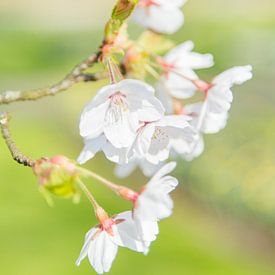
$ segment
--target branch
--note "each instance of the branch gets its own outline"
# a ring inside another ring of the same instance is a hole
[[[49,87],[44,88],[40,89],[23,91],[7,91],[1,94],[0,95],[0,104],[9,104],[18,101],[37,100],[44,97],[49,96],[53,96],[60,92],[67,90],[75,84],[79,82],[96,81],[100,79],[106,78],[106,74],[102,73],[90,74],[84,74],[83,72],[88,68],[97,62],[100,55],[100,50],[99,52],[90,56],[82,62],[75,67],[65,78],[58,83]]]
[[[8,123],[10,118],[8,113],[4,112],[3,112],[1,113],[0,114],[0,124],[2,135],[6,143],[13,158],[16,162],[25,166],[27,166],[31,167],[34,165],[34,161],[28,157],[24,155],[20,152],[15,144],[12,139],[10,134],[9,127]]]

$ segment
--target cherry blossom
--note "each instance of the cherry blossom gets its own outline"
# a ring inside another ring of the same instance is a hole
[[[216,77],[215,77],[211,83],[198,83],[198,87],[204,92],[206,93],[206,99],[207,105],[205,113],[209,112],[216,113],[221,113],[229,110],[231,106],[233,99],[233,95],[231,89],[234,85],[240,85],[252,78],[252,68],[251,64],[246,66],[238,66],[227,70]]]
[[[164,72],[163,76],[160,80],[160,84],[164,85],[164,89],[168,90],[168,93],[177,98],[185,99],[193,96],[197,89],[196,85],[192,81],[199,79],[197,75],[194,70],[198,69],[202,69],[212,67],[214,63],[212,54],[200,54],[192,51],[194,47],[194,43],[192,41],[188,41],[181,44],[170,51],[164,58],[158,59],[158,61],[162,68]]]
[[[188,142],[193,142],[196,138],[196,134],[195,132],[188,122],[189,117],[185,116],[169,115],[171,116],[165,116],[161,119],[155,122],[148,123],[144,123],[140,128],[136,139],[129,153],[130,157],[135,156],[142,158],[144,158],[149,162],[155,165],[159,164],[159,163],[168,159],[171,147],[172,140],[182,139]]]
[[[176,166],[176,162],[171,162],[161,167],[157,172],[151,179],[142,189],[140,193],[137,193],[131,190],[123,187],[120,191],[120,195],[126,199],[131,200],[134,206],[133,211],[133,219],[137,227],[138,232],[140,237],[144,242],[145,246],[149,246],[151,242],[156,238],[154,238],[158,233],[158,226],[152,222],[157,222],[162,219],[169,217],[172,213],[173,206],[173,202],[170,197],[169,193],[175,189],[178,184],[177,179],[171,176],[167,175],[173,171]],[[153,223],[151,225],[145,222],[149,222]]]
[[[92,101],[87,104],[81,116],[80,123],[80,133],[82,137],[91,140],[97,138],[103,134],[112,145],[117,148],[126,148],[130,146],[135,138],[136,131],[140,126],[140,121],[154,121],[160,119],[164,112],[164,108],[158,99],[154,95],[154,88],[141,81],[136,80],[126,79],[114,84],[108,85],[100,89]]]
[[[91,264],[99,275],[100,274],[110,271],[113,261],[117,254],[118,246],[125,247],[135,251],[144,253],[149,250],[139,238],[135,222],[133,220],[131,211],[121,213],[114,217],[109,218],[103,209],[98,209],[96,213],[100,210],[100,224],[88,231],[85,237],[85,241],[79,257],[76,262],[76,265],[79,266],[82,260],[87,256]],[[150,228],[151,224],[158,226],[157,223],[147,222],[149,223],[144,222],[146,227]]]
[[[138,5],[135,10],[133,14],[133,20],[138,24],[143,27],[150,29],[158,33],[171,34],[175,32],[183,25],[184,21],[184,16],[180,8],[185,4],[186,0],[140,0]]]
[[[189,143],[185,140],[181,140],[177,142],[173,141],[173,147],[177,153],[178,153],[185,159],[189,161],[200,155],[204,149],[204,143],[202,134],[213,134],[218,132],[225,127],[228,119],[228,113],[231,107],[231,104],[233,100],[233,95],[231,89],[234,85],[240,85],[252,78],[252,68],[250,65],[244,66],[234,67],[222,73],[213,79],[212,83],[208,83],[200,81],[195,82],[200,90],[205,93],[205,97],[204,102],[200,102],[193,104],[184,106],[184,113],[185,113],[192,117],[191,125],[201,134],[198,141]]]
[[[176,168],[176,162],[171,162],[164,165],[151,179],[143,189],[136,200],[135,205],[133,212],[134,219],[143,220],[154,221],[158,221],[168,217],[172,214],[173,202],[169,195],[169,193],[177,187],[178,183],[177,179],[171,176],[166,175],[170,173]]]

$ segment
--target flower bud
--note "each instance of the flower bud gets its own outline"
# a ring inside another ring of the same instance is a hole
[[[34,174],[38,177],[38,181],[41,188],[57,196],[65,198],[74,198],[78,197],[78,192],[76,186],[76,180],[79,175],[77,171],[76,166],[73,162],[64,156],[56,156],[49,159],[47,158],[43,158],[35,162],[33,169]]]
[[[138,2],[138,0],[118,0],[118,1],[113,10],[112,15],[112,19],[114,19],[122,21],[126,20],[131,14],[133,11]]]
[[[108,44],[113,43],[116,38],[118,34],[120,29],[124,23],[126,19],[130,16],[136,6],[138,2],[138,0],[118,0],[112,12],[112,14],[111,18],[107,23],[105,27],[105,40]]]

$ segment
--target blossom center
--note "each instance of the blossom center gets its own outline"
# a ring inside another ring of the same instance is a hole
[[[102,230],[104,230],[108,232],[110,229],[111,231],[112,226],[114,223],[112,219],[111,218],[104,220],[101,224]]]
[[[109,107],[106,114],[105,121],[109,125],[119,123],[123,118],[123,114],[129,111],[128,102],[127,104],[126,96],[124,95],[120,92],[117,92],[112,95],[113,96],[108,97],[111,99]]]
[[[111,101],[111,107],[118,108],[122,110],[123,111],[127,111],[129,110],[128,105],[126,98],[126,96],[125,95],[118,91],[119,92],[114,93],[111,97],[110,95]]]
[[[156,127],[155,131],[152,137],[153,140],[162,141],[162,140],[166,140],[168,137],[169,139],[169,137],[165,130],[159,127]]]

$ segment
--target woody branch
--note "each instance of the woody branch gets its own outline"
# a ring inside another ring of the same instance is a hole
[[[8,148],[13,158],[16,162],[25,166],[32,167],[34,164],[34,160],[24,155],[17,147],[13,140],[12,140],[9,128],[9,123],[10,117],[8,113],[7,112],[3,112],[1,113],[0,114],[0,125],[2,136],[5,141]]]
[[[58,83],[53,85],[49,87],[33,90],[19,91],[7,91],[1,94],[0,95],[0,104],[8,104],[19,101],[37,100],[44,97],[49,96],[53,96],[60,92],[67,90],[75,84],[80,82],[95,81],[106,78],[106,74],[104,73],[86,74],[85,71],[86,70],[97,62],[100,55],[100,50],[99,52],[91,55],[86,59],[79,64],[75,66],[71,72],[65,76],[65,78]]]

